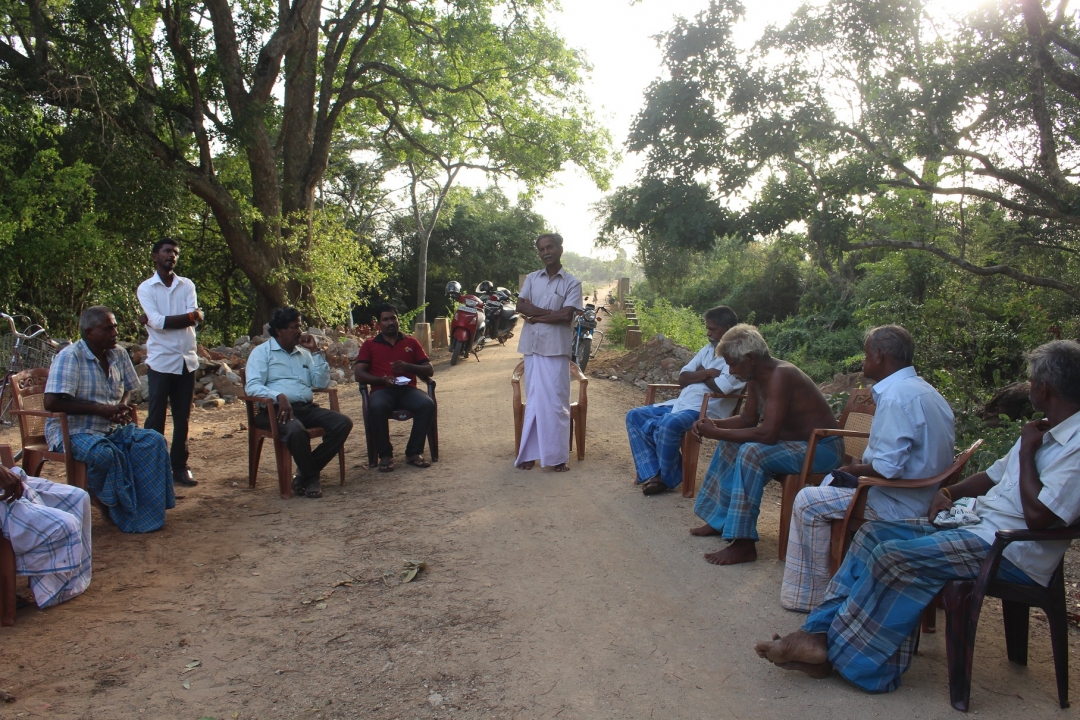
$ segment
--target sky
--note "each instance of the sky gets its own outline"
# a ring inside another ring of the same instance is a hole
[[[569,45],[584,52],[593,69],[585,88],[596,116],[611,132],[614,149],[623,155],[622,161],[613,167],[612,189],[633,183],[643,162],[642,157],[625,153],[623,146],[631,123],[643,104],[644,90],[662,71],[662,55],[653,36],[672,28],[676,16],[692,17],[708,6],[708,0],[641,0],[635,5],[629,0],[563,0],[563,9],[548,18]],[[592,247],[599,227],[591,207],[605,195],[576,167],[571,166],[556,176],[533,207],[563,236],[565,249],[585,256],[608,257],[612,254]],[[747,13],[736,34],[736,42],[748,48],[769,24],[783,25],[802,2],[798,0],[744,0]],[[948,12],[962,11],[984,0],[939,0],[935,2]],[[489,180],[480,174],[474,178],[463,179],[466,184],[484,187]],[[512,198],[515,188],[506,184],[504,188]]]

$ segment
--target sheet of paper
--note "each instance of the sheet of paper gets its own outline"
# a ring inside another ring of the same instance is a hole
[[[397,376],[394,382],[398,385],[406,385],[410,383],[411,379],[406,376]]]

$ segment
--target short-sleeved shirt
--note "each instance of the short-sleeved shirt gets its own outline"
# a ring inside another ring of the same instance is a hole
[[[45,392],[55,394],[66,394],[79,401],[112,405],[119,404],[125,392],[133,390],[139,386],[139,378],[126,351],[118,347],[106,352],[110,368],[107,376],[99,362],[82,339],[61,350],[51,364]],[[70,433],[106,434],[116,426],[106,418],[96,415],[68,414],[67,419]],[[50,447],[55,448],[62,446],[63,439],[59,421],[51,418],[46,421],[45,434]]]
[[[552,278],[544,268],[527,275],[518,297],[527,300],[539,308],[549,310],[559,310],[569,306],[583,311],[581,282],[565,270],[561,268]],[[571,324],[530,323],[525,322],[521,334],[517,351],[523,355],[570,356],[573,338],[573,330]]]
[[[1042,446],[1035,452],[1035,464],[1043,487],[1038,496],[1039,501],[1067,525],[1074,523],[1080,515],[1080,411],[1052,428],[1044,436]],[[993,544],[996,530],[1027,529],[1020,494],[1020,443],[1019,439],[1006,456],[1000,459],[985,472],[996,485],[976,501],[974,511],[982,519],[980,523],[961,528]],[[1038,583],[1046,586],[1070,543],[1063,540],[1054,542],[1018,542],[1010,544],[1004,551],[1004,556]]]
[[[412,364],[421,364],[429,360],[421,344],[414,337],[399,333],[397,341],[393,345],[381,334],[369,338],[363,343],[355,360],[356,363],[368,363],[368,373],[379,376],[398,375],[391,367],[396,360]],[[415,374],[401,373],[410,378],[409,386],[417,387],[417,380]],[[371,393],[385,388],[385,386],[371,386]]]
[[[181,375],[185,369],[193,372],[199,367],[195,326],[168,329],[164,328],[165,317],[187,314],[198,308],[196,288],[190,279],[175,275],[170,286],[165,285],[157,272],[138,287],[138,299],[148,319],[147,364],[157,372]]]
[[[713,380],[719,390],[726,393],[739,392],[746,384],[732,375],[724,358],[717,355],[713,344],[707,344],[681,369],[680,373],[695,372],[705,369],[716,369],[722,374]],[[700,412],[702,401],[706,394],[713,391],[703,382],[690,384],[682,389],[678,397],[657,405],[672,407],[672,412],[690,411]],[[707,411],[707,418],[720,419],[728,417],[738,401],[734,399],[711,399]]]
[[[246,376],[245,389],[248,396],[275,399],[283,393],[291,403],[311,402],[313,398],[312,388],[327,388],[330,380],[330,368],[322,353],[313,354],[304,348],[297,346],[290,352],[285,351],[272,336],[268,341],[253,349],[250,354],[245,369]]]
[[[863,463],[870,464],[883,478],[900,479],[916,479],[933,477],[945,471],[954,459],[954,415],[948,403],[935,388],[917,375],[913,367],[907,366],[874,384],[872,391],[876,406],[868,443],[862,458]],[[875,487],[870,489],[867,501],[881,520],[898,520],[924,516],[937,488],[901,489]]]

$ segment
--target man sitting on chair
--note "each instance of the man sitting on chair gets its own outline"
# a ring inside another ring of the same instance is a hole
[[[44,398],[45,411],[66,413],[74,459],[86,464],[88,489],[108,510],[108,517],[122,532],[149,532],[162,528],[165,522],[165,511],[175,506],[172,474],[166,440],[159,432],[139,428],[132,423],[134,406],[128,405],[129,395],[140,383],[127,352],[117,346],[117,324],[111,309],[94,305],[80,315],[81,339],[58,353],[50,368]],[[53,452],[63,452],[63,435],[59,420],[49,418],[45,428],[46,438]]]
[[[953,461],[954,417],[948,402],[930,385],[916,374],[913,366],[914,347],[910,334],[897,324],[870,329],[865,336],[863,374],[875,382],[872,391],[876,406],[868,443],[860,463],[838,468],[849,475],[899,479],[929,478],[944,472]],[[781,596],[781,605],[790,610],[808,612],[822,602],[830,577],[831,523],[843,518],[855,493],[855,487],[841,487],[832,482],[835,474],[819,486],[802,488],[794,500]],[[936,488],[898,489],[875,487],[869,490],[865,510],[866,519],[899,520],[924,516]]]
[[[1042,345],[1027,356],[1033,409],[1044,414],[1046,419],[1028,422],[1011,450],[993,466],[933,495],[927,516],[932,519],[962,498],[976,498],[973,509],[963,517],[977,522],[945,530],[925,518],[896,521],[871,521],[860,527],[842,564],[828,586],[824,601],[811,613],[799,631],[756,644],[757,654],[787,670],[799,670],[819,679],[829,676],[834,668],[847,680],[871,693],[896,690],[913,659],[921,614],[948,580],[976,578],[999,530],[1060,528],[1075,523],[1080,516],[1080,343],[1063,340]],[[1065,540],[1054,542],[1015,542],[1005,548],[996,577],[1004,582],[1048,585],[1070,542]]]
[[[430,462],[423,457],[424,444],[434,418],[435,406],[430,396],[417,388],[417,377],[427,378],[433,376],[433,367],[421,344],[413,337],[401,333],[396,308],[387,302],[376,307],[376,318],[379,334],[367,339],[361,347],[355,362],[354,373],[357,381],[371,386],[368,405],[369,419],[379,460],[379,471],[386,472],[394,470],[393,449],[389,435],[389,418],[394,410],[407,410],[413,414],[413,425],[405,451],[406,463],[421,468],[430,467]]]
[[[248,396],[273,399],[281,439],[289,449],[297,468],[292,484],[293,495],[314,498],[322,497],[320,472],[338,453],[351,431],[353,423],[346,415],[322,408],[313,401],[312,388],[327,388],[330,380],[330,368],[313,335],[300,332],[300,312],[291,306],[275,309],[269,321],[270,339],[251,351],[246,367],[245,390]],[[325,432],[320,445],[313,452],[307,428],[322,428]],[[255,425],[264,430],[270,429],[270,419],[267,411],[263,405],[255,417]]]
[[[741,323],[728,331],[717,346],[717,353],[724,357],[733,375],[746,383],[747,399],[740,415],[718,421],[700,420],[693,426],[696,434],[720,440],[696,500],[694,511],[707,524],[690,532],[697,536],[719,535],[731,542],[727,547],[705,556],[711,564],[728,565],[756,560],[757,522],[765,483],[775,475],[800,472],[811,432],[817,428],[836,428],[837,424],[827,401],[810,377],[790,363],[772,358],[767,345],[757,329]],[[813,472],[827,472],[837,467],[842,457],[841,437],[830,437],[818,442]]]
[[[737,315],[728,306],[719,306],[706,311],[703,317],[709,341],[681,371],[678,380],[682,388],[678,398],[661,403],[633,408],[627,413],[625,422],[639,482],[645,495],[654,495],[674,488],[682,482],[682,464],[681,445],[683,436],[698,419],[703,399],[708,392],[731,393],[742,389],[744,383],[730,374],[727,364],[715,351],[715,345],[727,331],[738,323]],[[738,400],[714,399],[708,403],[707,417],[717,419],[728,417]]]
[[[0,466],[0,529],[13,546],[17,575],[28,576],[36,605],[43,609],[66,601],[82,593],[90,585],[92,571],[90,500],[88,492],[76,487],[27,476],[22,469]]]

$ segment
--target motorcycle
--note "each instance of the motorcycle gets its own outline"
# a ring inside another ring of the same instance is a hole
[[[501,345],[514,336],[514,330],[517,324],[519,316],[516,310],[516,303],[511,292],[505,288],[495,286],[489,281],[483,281],[477,286],[476,293],[484,302],[484,310],[486,318],[485,342],[496,341]]]
[[[459,359],[466,356],[471,352],[474,356],[482,349],[485,338],[486,319],[483,301],[475,295],[461,293],[461,284],[455,281],[447,283],[446,294],[458,305],[450,329],[451,366],[456,365]]]
[[[590,359],[598,352],[604,336],[604,332],[596,329],[601,318],[597,317],[597,307],[591,303],[585,306],[585,311],[576,314],[573,326],[573,338],[571,350],[571,359],[580,369],[584,373]],[[594,334],[599,334],[600,338],[596,345],[596,351],[592,349]]]

